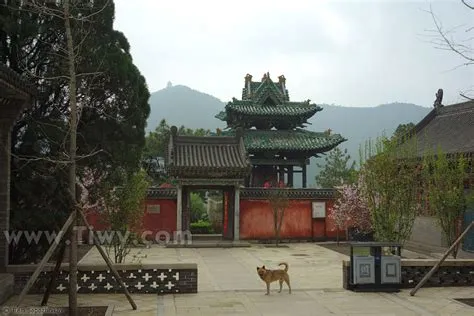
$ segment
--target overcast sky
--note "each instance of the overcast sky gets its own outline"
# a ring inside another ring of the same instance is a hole
[[[458,92],[474,86],[474,66],[455,68],[464,62],[454,53],[434,48],[431,37],[435,28],[432,16],[425,11],[431,8],[446,29],[458,28],[452,35],[457,40],[467,40],[465,30],[474,24],[474,11],[466,9],[459,0],[430,1],[380,0],[369,1],[277,0],[168,0],[115,0],[116,10],[115,28],[123,32],[129,40],[134,61],[144,75],[151,92],[163,89],[170,80],[174,85],[181,84],[215,96],[226,102],[233,97],[240,98],[245,76],[249,72],[258,81],[267,70],[274,81],[280,74],[285,74],[291,101],[299,101],[309,99],[313,102],[353,106],[372,106],[393,102],[406,102],[432,107],[438,87],[444,89],[444,104],[463,101]],[[473,39],[467,45],[474,46]],[[469,35],[474,38],[474,31]]]

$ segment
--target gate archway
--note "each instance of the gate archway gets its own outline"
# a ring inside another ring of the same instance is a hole
[[[251,165],[243,141],[242,130],[238,130],[235,136],[179,136],[177,126],[172,126],[168,149],[168,154],[166,158],[166,167],[168,175],[173,177],[177,185],[177,232],[190,231],[190,221],[189,194],[192,189],[213,189],[222,190],[228,198],[223,209],[227,209],[227,214],[224,214],[224,229],[223,238],[230,240],[239,240],[240,187],[244,185],[244,179],[250,175]]]

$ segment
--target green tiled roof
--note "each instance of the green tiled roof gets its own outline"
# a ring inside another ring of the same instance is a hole
[[[308,118],[312,116],[317,112],[322,110],[322,108],[315,104],[311,104],[308,102],[286,102],[283,104],[274,106],[270,105],[260,105],[255,103],[251,101],[243,101],[237,100],[226,105],[226,110],[234,112],[237,114],[249,115],[268,116],[307,116]]]
[[[272,81],[268,72],[263,76],[262,81],[251,81],[251,75],[246,76],[246,81],[242,93],[242,100],[238,100],[234,97],[226,106],[224,112],[218,113],[215,117],[223,121],[227,122],[228,127],[234,128],[238,126],[246,128],[256,127],[262,129],[273,128],[282,129],[286,129],[298,127],[303,127],[312,116],[323,109],[315,104],[310,104],[310,100],[302,102],[290,102],[287,90],[285,84],[285,78],[282,76],[278,77],[279,81],[278,83]]]
[[[250,87],[252,95],[252,99],[255,101],[262,102],[266,96],[271,95],[275,97],[280,101],[289,101],[287,94],[286,96],[287,91],[283,91],[279,85],[269,78],[259,82],[253,81],[250,83]],[[248,97],[247,92],[248,94],[248,87],[244,86],[242,93],[242,99],[246,100]]]
[[[289,119],[293,118],[302,120],[303,122],[312,117],[316,113],[324,109],[316,104],[311,104],[308,102],[286,102],[283,104],[274,106],[272,105],[260,105],[250,100],[235,100],[226,105],[226,111],[222,111],[215,116],[218,120],[226,121],[231,118],[236,119],[243,116],[252,117],[259,117],[276,118]]]
[[[347,140],[338,134],[334,134],[330,135],[326,133],[307,131],[300,129],[294,130],[248,130],[244,132],[244,144],[249,153],[263,151],[277,150],[280,151],[295,151],[318,152],[325,152],[330,150]],[[221,135],[233,135],[235,131],[224,131]]]
[[[219,112],[216,116],[215,114],[215,118],[220,119],[218,120],[226,121],[227,119],[227,115],[225,111],[223,111]]]

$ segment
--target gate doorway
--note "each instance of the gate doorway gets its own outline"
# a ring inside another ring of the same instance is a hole
[[[190,231],[192,235],[199,235],[197,236],[207,235],[215,237],[220,236],[225,240],[234,240],[235,198],[235,187],[220,187],[204,189],[205,188],[194,186],[183,186],[182,191],[183,202],[182,223],[182,227],[184,231]]]
[[[235,136],[179,136],[177,126],[172,126],[166,160],[166,170],[177,186],[177,199],[176,228],[177,232],[191,231],[191,198],[196,199],[196,195],[190,195],[194,191],[210,191],[215,190],[223,192],[223,201],[222,238],[229,240],[239,240],[239,231],[240,187],[244,184],[244,179],[249,176],[252,168],[243,142],[243,131],[238,127]]]

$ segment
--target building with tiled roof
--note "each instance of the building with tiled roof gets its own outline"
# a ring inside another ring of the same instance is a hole
[[[252,81],[252,77],[249,73],[245,78],[245,85],[242,91],[242,100],[234,99],[227,104],[224,111],[218,113],[215,117],[227,123],[227,130],[220,134],[224,136],[235,135],[236,128],[244,128],[243,139],[253,167],[252,175],[247,179],[247,186],[261,187],[265,181],[278,182],[282,180],[289,186],[293,186],[293,173],[298,172],[302,173],[302,187],[307,187],[306,167],[309,163],[309,158],[314,157],[331,150],[347,139],[338,134],[331,134],[330,130],[325,132],[318,132],[308,131],[304,129],[309,119],[323,109],[309,100],[300,102],[290,101],[289,94],[286,88],[286,80],[283,75],[278,77],[278,83],[272,81],[268,73],[265,73],[261,81]]]
[[[183,136],[179,135],[176,126],[172,126],[171,130],[166,161],[167,171],[170,176],[181,182],[186,181],[192,184],[202,184],[209,185],[211,180],[215,183],[226,185],[232,184],[241,185],[242,180],[250,174],[251,167],[241,133],[237,133],[233,136]]]
[[[444,106],[440,104],[434,107],[432,111],[416,125],[412,133],[416,135],[417,147],[418,156],[423,156],[426,151],[436,152],[439,147],[443,152],[449,154],[466,154],[470,155],[474,154],[474,101],[471,100],[466,102]]]
[[[189,231],[191,217],[190,192],[195,188],[218,189],[224,191],[226,214],[224,221],[223,236],[229,239],[238,238],[239,230],[239,211],[240,193],[239,189],[244,183],[244,179],[250,176],[251,166],[242,136],[242,129],[237,129],[235,135],[229,136],[186,136],[178,135],[178,130],[176,126],[172,126],[165,163],[167,172],[176,182],[177,186],[177,231]]]
[[[411,152],[414,150],[414,154],[420,159],[427,155],[435,154],[439,149],[449,157],[454,157],[461,155],[467,158],[468,166],[468,174],[465,180],[466,189],[473,188],[474,180],[474,100],[448,105],[442,105],[443,90],[439,88],[432,110],[409,131],[405,141],[400,146],[409,146],[407,152],[412,156]],[[415,248],[424,247],[447,247],[443,231],[439,226],[437,216],[428,216],[423,214],[415,220],[410,239],[407,244]],[[474,252],[474,231],[472,230],[465,235],[462,244],[462,249],[470,252]],[[464,215],[464,223],[468,223],[474,219],[474,209],[472,207],[466,209]],[[405,151],[403,147],[401,151]]]

